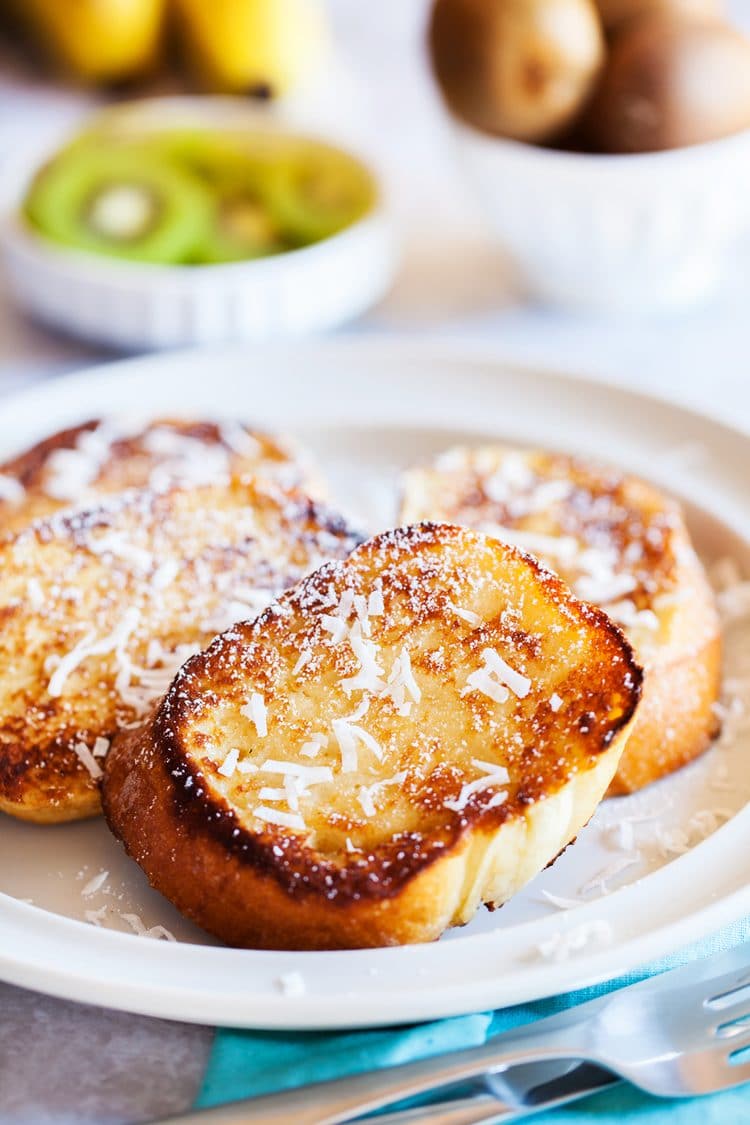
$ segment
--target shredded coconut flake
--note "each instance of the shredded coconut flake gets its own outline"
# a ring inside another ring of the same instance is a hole
[[[261,805],[254,810],[254,814],[256,818],[265,822],[279,826],[296,829],[305,830],[306,826],[304,820],[300,815],[293,813],[288,813]]]
[[[56,666],[49,682],[47,690],[50,697],[56,698],[61,695],[68,677],[86,660],[93,656],[115,653],[119,656],[139,623],[140,611],[135,607],[130,607],[125,613],[122,620],[109,635],[97,639],[96,634],[91,631],[63,657]]]
[[[120,913],[120,917],[125,921],[138,936],[174,942],[176,941],[175,935],[165,927],[161,925],[157,925],[147,928],[139,915],[134,913]]]
[[[90,897],[97,893],[105,884],[109,876],[109,870],[102,870],[85,884],[81,891],[82,897]]]
[[[585,922],[573,928],[556,932],[549,938],[538,943],[537,948],[540,955],[545,959],[558,963],[568,960],[570,956],[593,944],[608,944],[612,939],[613,933],[612,928],[606,921],[598,919],[589,922]]]
[[[259,792],[259,799],[262,801],[282,801],[287,802],[288,798],[288,794],[285,787],[269,787],[263,786]]]
[[[472,759],[472,765],[482,772],[482,776],[462,785],[458,798],[444,801],[443,806],[458,813],[464,812],[470,799],[475,794],[505,784],[509,781],[509,775],[507,769],[501,765],[487,762],[477,759]],[[485,807],[490,808],[502,804],[507,798],[507,791],[499,790]]]
[[[85,743],[79,741],[74,744],[73,749],[93,780],[99,780],[103,775],[103,771],[89,748]]]
[[[250,433],[239,423],[235,421],[230,421],[222,424],[220,428],[220,436],[225,445],[236,454],[245,457],[260,457],[262,448],[257,438]]]
[[[300,755],[304,757],[313,758],[317,757],[321,750],[327,746],[329,741],[328,737],[325,733],[313,732],[310,737],[310,740],[304,743],[300,750]]]
[[[365,696],[352,714],[345,717],[346,721],[350,723],[356,723],[366,715],[369,710],[370,704],[370,698]]]
[[[421,699],[421,691],[412,671],[410,655],[407,649],[403,647],[399,655],[394,661],[387,682],[381,693],[382,697],[391,699],[399,715],[408,716],[411,711],[412,703],[419,703]]]
[[[581,887],[579,893],[585,895],[597,892],[603,895],[609,893],[611,880],[615,879],[626,870],[642,861],[642,857],[638,852],[622,856],[603,869],[594,877]]]
[[[292,676],[297,676],[310,661],[313,654],[311,649],[305,647],[302,651],[292,671]]]
[[[332,729],[338,744],[341,756],[341,772],[346,773],[356,772],[358,768],[357,741],[349,723],[344,718],[332,721]]]
[[[618,623],[628,628],[644,628],[655,631],[659,626],[659,620],[655,613],[649,609],[638,610],[634,602],[628,598],[620,601],[610,603],[602,602],[602,606],[608,615]]]
[[[294,776],[288,774],[284,776],[284,790],[286,802],[291,810],[295,812],[299,811],[299,799],[305,791],[303,786],[300,786],[297,780]]]
[[[230,779],[234,774],[237,767],[240,755],[240,751],[236,748],[230,749],[218,771],[223,776]]]
[[[355,676],[342,679],[341,684],[344,691],[349,694],[354,691],[367,691],[375,693],[381,692],[386,686],[382,679],[383,669],[378,661],[379,647],[362,634],[361,623],[356,621],[349,632],[349,641],[360,666],[359,672]]]
[[[495,650],[487,648],[482,653],[483,667],[470,674],[467,678],[466,687],[461,691],[462,696],[477,691],[498,703],[504,703],[509,697],[508,688],[519,698],[525,698],[531,688],[531,681],[511,667]]]
[[[583,600],[603,605],[614,603],[637,588],[637,582],[633,575],[616,573],[608,567],[603,567],[601,571],[582,575],[574,583],[575,593]]]
[[[381,585],[376,585],[369,595],[367,605],[367,612],[369,616],[379,616],[383,615],[385,610],[382,589]]]
[[[333,733],[338,743],[341,754],[341,772],[357,772],[358,766],[357,743],[361,743],[369,749],[380,762],[384,756],[381,747],[373,737],[360,726],[342,718],[332,721]]]
[[[258,737],[265,738],[268,732],[267,721],[267,708],[262,695],[258,692],[253,692],[249,702],[240,709],[240,713],[251,721],[255,727]]]
[[[371,817],[375,816],[377,812],[376,806],[373,801],[373,795],[368,787],[361,787],[358,793],[358,800],[366,816]]]
[[[310,785],[333,780],[333,775],[331,768],[327,766],[308,766],[300,763],[269,759],[259,766],[259,771],[279,774],[283,776],[289,776],[297,779],[305,785]]]
[[[454,614],[475,628],[483,624],[483,618],[478,614],[470,610],[458,606],[449,600],[448,605]]]
[[[123,535],[112,532],[108,532],[95,538],[89,538],[86,545],[92,553],[103,556],[110,555],[131,566],[136,573],[144,575],[150,571],[154,563],[152,552],[138,546]]]
[[[165,589],[172,584],[179,572],[179,563],[174,559],[168,559],[157,567],[151,579],[151,585],[153,589],[160,591]]]
[[[116,654],[118,671],[115,683],[115,688],[124,704],[130,707],[140,716],[149,710],[155,700],[159,699],[165,694],[176,674],[189,657],[199,651],[200,646],[190,644],[180,645],[173,651],[166,650],[155,638],[149,642],[146,659],[148,667],[141,667],[134,664],[124,649],[118,649]]]
[[[320,617],[321,627],[330,634],[330,645],[335,646],[341,643],[346,639],[348,632],[347,622],[338,617],[328,614],[322,614]]]
[[[563,910],[573,909],[583,904],[580,900],[557,895],[543,889],[540,893],[543,899],[558,909]]]
[[[34,610],[39,610],[43,608],[45,604],[45,598],[41,584],[37,578],[33,577],[27,581],[26,591],[30,607]]]
[[[109,739],[99,736],[95,740],[93,748],[93,753],[94,757],[105,757],[109,750],[111,744]]]

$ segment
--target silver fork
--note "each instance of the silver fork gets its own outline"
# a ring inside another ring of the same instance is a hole
[[[482,1090],[474,1097],[432,1107],[433,1115],[422,1120],[439,1121],[438,1112],[454,1112],[455,1125],[488,1125],[555,1104],[553,1077],[548,1100],[534,1106],[513,1094],[512,1069],[524,1064],[565,1060],[592,1063],[656,1096],[685,1097],[720,1091],[750,1081],[750,1061],[738,1057],[750,1044],[750,947],[745,946],[708,960],[696,962],[603,996],[556,1015],[500,1035],[483,1046],[379,1071],[251,1099],[170,1119],[171,1125],[238,1125],[247,1122],[264,1125],[343,1125],[412,1097],[453,1093],[462,1083],[482,1083]],[[419,1121],[418,1109],[389,1114],[388,1125]]]

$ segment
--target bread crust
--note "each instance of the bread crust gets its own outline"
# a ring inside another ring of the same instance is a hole
[[[546,553],[544,539],[576,538],[582,548],[612,551],[615,580],[634,575],[635,589],[610,600],[590,598],[617,618],[618,605],[629,611],[620,621],[645,669],[643,695],[631,735],[609,793],[621,796],[644,787],[688,763],[707,748],[720,729],[714,706],[720,694],[722,648],[719,615],[702,564],[695,554],[680,506],[645,482],[609,467],[575,457],[499,446],[454,449],[427,467],[417,467],[404,475],[402,519],[447,518],[465,526],[498,527],[500,534],[519,532],[541,537],[538,556],[585,598],[584,588],[576,586],[581,576],[577,560]],[[570,484],[571,492],[544,500],[544,490],[558,482]],[[535,508],[533,499],[543,497]]]
[[[115,419],[93,419],[55,433],[0,465],[0,482],[5,481],[5,488],[0,487],[0,533],[16,532],[36,520],[73,505],[93,504],[102,496],[154,485],[227,483],[230,477],[259,476],[289,487],[299,487],[311,495],[323,496],[322,482],[303,454],[285,440],[236,423],[228,424],[196,419],[161,418],[133,427]]]
[[[356,549],[345,563],[326,566],[283,596],[254,623],[237,626],[187,663],[160,706],[142,727],[117,737],[107,760],[102,799],[108,823],[155,887],[196,923],[232,945],[257,948],[322,949],[380,946],[436,939],[448,926],[468,922],[481,902],[500,905],[559,853],[589,819],[616,770],[639,698],[641,673],[621,632],[602,613],[575,600],[560,581],[522,553],[474,533],[445,525],[424,525],[381,535]],[[367,722],[384,748],[389,729],[397,741],[375,773],[382,788],[390,772],[404,766],[398,788],[372,818],[358,814],[344,792],[349,780],[336,767],[329,796],[310,807],[305,833],[258,821],[250,806],[257,801],[256,774],[222,773],[222,761],[234,745],[253,756],[286,754],[294,762],[308,732],[298,713],[309,702],[314,726],[327,723],[342,700],[333,675],[348,672],[346,645],[332,647],[320,638],[321,593],[366,589],[381,577],[386,609],[374,632],[383,653],[396,625],[410,645],[412,666],[425,694],[404,725],[372,696]],[[529,614],[561,632],[526,634],[529,619],[511,626],[501,613],[456,635],[456,620],[445,618],[446,593],[437,574],[445,559],[471,585],[470,567],[496,567],[504,583],[500,592],[492,568],[485,574],[493,600],[517,596],[513,610],[539,599]],[[461,709],[487,759],[502,745],[510,773],[504,801],[494,804],[489,791],[456,808],[456,789],[463,790],[460,762],[471,752],[446,741],[432,758],[418,739]],[[512,717],[482,696],[468,700],[449,684],[477,663],[481,649],[495,640],[539,677],[525,700],[511,700]],[[261,685],[269,700],[268,735],[252,740],[252,728],[237,726],[242,700]],[[456,650],[435,674],[432,649],[420,649],[425,637],[446,649],[452,638]],[[288,666],[310,642],[309,676],[299,686]],[[561,674],[567,703],[559,715],[545,696]],[[511,737],[517,729],[526,735],[520,751]]]
[[[237,480],[226,484],[163,491],[136,490],[104,500],[91,509],[47,517],[0,544],[0,658],[6,671],[0,702],[0,811],[41,824],[86,818],[100,812],[99,779],[104,755],[114,735],[140,719],[152,699],[162,696],[181,663],[237,617],[253,617],[278,593],[329,557],[344,557],[361,539],[341,518],[304,495],[269,483]],[[83,656],[71,664],[72,652]]]

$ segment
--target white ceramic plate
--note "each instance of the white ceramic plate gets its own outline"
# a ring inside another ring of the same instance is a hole
[[[178,916],[123,854],[101,821],[43,829],[0,818],[0,977],[38,990],[158,1016],[226,1025],[278,1028],[351,1027],[413,1021],[516,1003],[594,983],[677,948],[750,911],[746,856],[750,850],[750,774],[745,763],[750,735],[737,702],[727,737],[698,762],[637,796],[606,802],[574,847],[501,911],[480,913],[469,926],[430,946],[337,953],[273,953],[220,948]],[[699,548],[708,560],[729,555],[750,572],[750,498],[746,488],[747,436],[673,406],[628,392],[422,345],[357,341],[184,354],[130,361],[40,387],[0,406],[0,456],[65,424],[103,412],[142,411],[237,417],[293,433],[319,456],[341,505],[377,530],[393,522],[398,468],[456,442],[497,437],[604,457],[650,477],[688,500],[690,523]],[[741,623],[728,637],[727,658],[736,693],[749,678],[750,648]],[[177,936],[177,944],[135,935],[136,917],[147,927],[163,924]],[[562,910],[547,894],[581,904]]]

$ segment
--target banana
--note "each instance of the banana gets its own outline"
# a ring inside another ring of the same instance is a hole
[[[111,82],[132,77],[146,70],[156,58],[160,47],[166,4],[166,0],[23,0],[15,4],[19,17],[34,40],[38,42],[57,65],[81,81],[93,83]]]
[[[317,0],[173,0],[178,34],[181,38],[184,61],[204,88],[223,93],[246,93],[270,97],[285,93],[312,73],[325,55],[327,38],[324,16]]]

